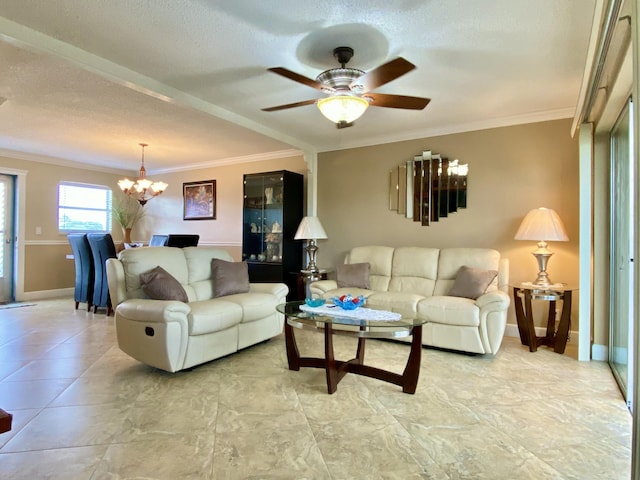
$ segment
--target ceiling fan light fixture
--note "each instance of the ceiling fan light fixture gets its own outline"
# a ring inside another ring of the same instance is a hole
[[[322,114],[328,119],[334,123],[338,124],[342,122],[350,123],[361,117],[369,106],[369,102],[363,98],[351,95],[337,95],[319,99],[317,105]]]

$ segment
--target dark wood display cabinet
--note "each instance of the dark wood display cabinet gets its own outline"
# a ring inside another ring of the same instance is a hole
[[[297,290],[297,276],[302,268],[302,253],[303,241],[293,239],[303,215],[303,175],[285,170],[279,171],[244,175],[243,242],[243,260],[248,262],[250,282],[283,282],[289,286],[289,299],[295,298]]]

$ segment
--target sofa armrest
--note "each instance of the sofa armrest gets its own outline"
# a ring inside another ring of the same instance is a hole
[[[508,294],[501,290],[496,290],[489,292],[482,295],[476,299],[476,305],[481,309],[490,308],[493,310],[498,310],[507,309],[510,304],[510,298]]]
[[[289,293],[289,289],[287,285],[283,283],[250,283],[250,293],[268,293],[273,295],[281,299],[285,299],[287,294]]]
[[[187,303],[171,300],[133,299],[129,299],[119,305],[116,309],[116,316],[121,316],[132,321],[157,322],[186,321],[187,315],[191,312],[191,308]]]
[[[337,281],[329,279],[327,280],[321,280],[313,282],[309,285],[310,293],[313,296],[324,297],[324,294],[330,291],[337,289]]]
[[[509,295],[501,290],[495,290],[481,296],[475,301],[480,310],[480,335],[486,353],[496,354],[499,349],[503,339],[506,326],[507,315],[507,311],[510,304],[510,299]]]
[[[121,303],[127,299],[124,269],[122,264],[117,258],[108,258],[106,262],[107,279],[110,298],[114,309]]]

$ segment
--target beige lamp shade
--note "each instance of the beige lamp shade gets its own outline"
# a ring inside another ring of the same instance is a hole
[[[314,216],[304,216],[297,230],[294,238],[298,240],[305,239],[326,239],[328,238],[325,231],[318,218]]]
[[[301,240],[308,240],[305,250],[307,253],[309,261],[306,269],[308,272],[315,273],[319,271],[319,270],[316,264],[316,256],[318,249],[316,243],[316,239],[326,239],[328,238],[318,218],[314,216],[304,216],[296,232],[294,239]]]
[[[563,224],[560,218],[554,210],[543,207],[531,210],[524,218],[515,236],[515,240],[529,240],[538,242],[537,249],[532,253],[536,259],[538,266],[538,276],[532,284],[539,287],[547,287],[552,284],[546,271],[549,259],[554,254],[547,247],[546,241],[568,241],[569,239]]]
[[[542,207],[529,211],[523,220],[515,236],[516,240],[553,241],[568,241],[569,239],[562,221],[556,212],[551,209]]]

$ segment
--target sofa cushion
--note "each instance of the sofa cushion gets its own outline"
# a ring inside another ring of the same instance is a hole
[[[143,248],[128,249],[124,250],[118,254],[118,258],[123,266],[125,277],[126,292],[127,298],[147,298],[141,287],[140,280],[140,274],[149,271],[157,266],[161,266],[165,270],[181,284],[189,296],[191,290],[189,286],[189,274],[182,249],[171,247]]]
[[[211,300],[196,301],[189,304],[191,311],[188,316],[189,320],[189,335],[201,335],[228,329],[240,323],[242,319],[242,308],[238,305],[225,299],[209,299]]]
[[[453,286],[456,277],[460,267],[465,266],[487,270],[498,270],[500,262],[500,253],[496,250],[480,248],[445,248],[440,250],[438,265],[438,275],[434,289],[433,295],[440,296],[447,295]],[[491,283],[487,291],[497,289],[498,285],[497,276]]]
[[[369,281],[371,290],[380,291],[387,291],[392,274],[391,269],[394,252],[394,248],[385,246],[364,246],[360,247],[354,247],[347,255],[344,263],[350,264],[357,263],[370,263],[370,274]]]
[[[213,296],[218,297],[241,293],[245,293],[249,291],[249,285],[248,266],[246,262],[231,262],[216,258],[211,260],[211,273],[213,285]]]
[[[454,284],[448,294],[450,296],[470,298],[474,300],[484,294],[490,284],[498,274],[497,270],[485,270],[466,266],[462,266],[458,271]]]
[[[181,284],[170,274],[160,266],[156,267],[146,272],[140,273],[140,280],[141,288],[149,298],[156,300],[175,300],[183,302],[188,302],[187,294]]]
[[[188,273],[188,283],[192,285],[198,282],[207,281],[211,281],[211,259],[216,258],[232,262],[233,258],[227,251],[221,248],[209,246],[199,246],[197,247],[187,247],[182,250],[187,263]]]
[[[276,306],[281,303],[276,296],[269,293],[263,293],[251,292],[231,295],[224,297],[224,301],[232,302],[238,305],[242,310],[242,319],[241,323],[247,323],[262,319],[273,314],[276,310]]]
[[[352,287],[364,289],[369,289],[370,287],[369,283],[370,265],[369,263],[354,263],[350,264],[341,264],[336,267],[337,285],[340,288]]]
[[[461,297],[441,296],[434,296],[421,299],[417,306],[417,317],[431,322],[459,326],[479,326],[479,309],[473,300]]]
[[[392,274],[388,290],[389,291],[412,293],[418,294],[424,296],[429,296],[433,294],[434,286],[438,273],[437,268],[440,249],[417,247],[400,247],[395,250],[393,257]]]
[[[407,292],[374,292],[366,299],[366,307],[395,312],[402,314],[406,318],[416,318],[417,304],[425,297],[421,295]]]

